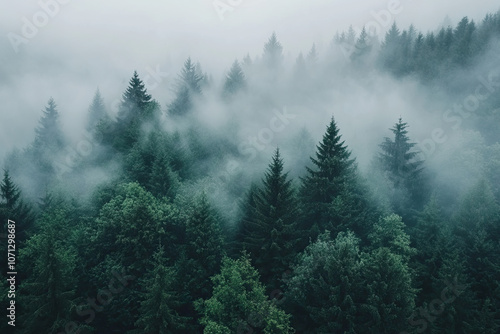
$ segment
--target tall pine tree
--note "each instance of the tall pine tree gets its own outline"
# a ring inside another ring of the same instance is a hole
[[[257,191],[254,198],[249,199],[255,202],[255,209],[253,216],[248,224],[248,230],[244,240],[244,246],[249,250],[257,268],[261,274],[262,280],[270,290],[280,287],[280,278],[292,263],[298,244],[297,222],[298,210],[293,187],[286,173],[283,172],[283,161],[278,148],[275,153],[265,175],[262,188]]]
[[[313,164],[312,168],[307,167],[307,175],[303,178],[300,193],[303,209],[301,228],[306,231],[304,236],[308,236],[314,238],[326,230],[330,230],[333,234],[350,229],[364,239],[368,231],[365,225],[371,218],[372,210],[367,200],[366,193],[357,175],[355,160],[350,158],[351,154],[341,137],[334,119],[332,117],[322,141],[317,147],[316,157],[311,159]]]

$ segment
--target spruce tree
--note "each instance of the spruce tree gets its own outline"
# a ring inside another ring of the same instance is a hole
[[[220,262],[224,254],[224,241],[220,224],[215,214],[208,201],[206,194],[204,192],[196,201],[186,224],[186,254],[189,264],[186,283],[187,289],[191,294],[193,299],[202,298],[206,298],[209,294],[211,286],[208,278],[213,275],[219,270]]]
[[[302,185],[300,193],[303,207],[303,218],[302,229],[305,230],[309,237],[315,237],[326,230],[330,230],[334,234],[346,227],[340,226],[343,222],[341,216],[346,212],[347,208],[342,208],[343,204],[342,201],[350,199],[348,193],[354,191],[356,180],[356,169],[355,160],[350,158],[351,154],[341,137],[339,130],[333,118],[332,117],[322,141],[317,147],[316,157],[311,159],[313,166],[312,168],[306,167],[307,171],[307,175],[302,179]]]
[[[64,330],[65,325],[71,320],[71,312],[74,306],[73,300],[76,286],[75,268],[76,264],[76,253],[67,239],[68,231],[67,222],[68,218],[65,212],[61,210],[54,210],[43,215],[40,222],[41,231],[29,239],[25,248],[20,251],[20,262],[23,272],[27,274],[27,279],[22,282],[19,289],[20,298],[20,304],[26,306],[20,317],[22,332],[27,334],[36,332],[55,333]]]
[[[43,110],[43,114],[39,121],[39,126],[35,130],[35,140],[33,145],[36,152],[42,155],[48,152],[56,152],[62,148],[64,144],[64,137],[59,124],[59,114],[57,110],[57,106],[53,98],[49,98],[47,107]]]
[[[299,257],[298,263],[293,269],[292,275],[287,284],[287,290],[284,301],[294,316],[293,325],[297,332],[304,333],[357,333],[356,328],[361,322],[361,304],[366,296],[365,285],[362,275],[363,264],[359,245],[360,241],[349,230],[346,234],[341,231],[333,241],[328,231],[320,235],[317,240],[309,245]]]
[[[22,242],[26,239],[28,235],[32,232],[31,229],[34,222],[34,214],[31,207],[24,201],[23,201],[21,192],[16,184],[12,180],[7,170],[4,170],[3,180],[0,184],[0,221],[2,228],[0,233],[6,233],[6,228],[7,220],[12,220],[16,222],[16,240]]]
[[[290,323],[290,316],[280,309],[267,298],[263,285],[259,281],[258,272],[252,266],[249,258],[244,255],[235,261],[226,257],[222,260],[221,272],[211,278],[214,285],[211,297],[196,303],[197,309],[202,315],[200,322],[204,327],[204,333],[249,333],[253,332],[283,334],[293,333]]]
[[[244,243],[261,275],[263,281],[270,290],[280,287],[280,278],[291,264],[297,249],[298,239],[296,219],[298,215],[297,205],[293,187],[287,173],[283,173],[283,160],[278,149],[277,148],[263,180],[263,185],[250,200],[255,202],[255,211],[248,225],[248,230],[245,236]]]
[[[391,130],[394,135],[394,139],[386,137],[380,147],[382,151],[379,155],[378,160],[385,177],[391,186],[390,193],[390,198],[393,210],[407,220],[412,209],[419,209],[425,197],[425,187],[421,184],[424,180],[422,176],[422,167],[423,161],[418,158],[419,152],[413,148],[417,145],[409,140],[407,127],[409,125],[400,118]]]
[[[275,69],[281,65],[283,60],[283,48],[281,44],[278,40],[276,35],[273,31],[273,33],[268,40],[264,47],[264,51],[263,56],[264,65],[268,67],[268,69]]]
[[[179,292],[175,290],[175,284],[174,280],[178,278],[173,267],[166,266],[165,251],[161,246],[153,256],[153,267],[142,282],[142,286],[147,290],[143,293],[143,297],[139,311],[139,317],[135,324],[137,329],[130,333],[160,333],[164,334],[177,333],[185,328],[183,325],[186,319],[180,316],[176,310],[180,305],[180,299]]]
[[[103,120],[109,118],[107,114],[103,99],[98,88],[94,96],[91,104],[89,108],[88,113],[86,128],[88,131],[93,132],[96,130],[96,126]]]
[[[119,108],[114,134],[114,147],[120,151],[125,151],[129,149],[139,140],[140,134],[140,127],[144,122],[154,120],[158,115],[158,105],[147,92],[145,85],[135,70],[134,73],[125,92],[123,93],[121,102]]]
[[[223,89],[223,97],[229,98],[240,91],[246,87],[246,81],[245,76],[239,62],[235,60],[228,74],[227,74]]]
[[[172,102],[167,107],[168,114],[174,116],[181,116],[191,112],[193,105],[193,99],[202,94],[201,82],[203,78],[198,72],[195,66],[189,57],[185,62],[177,83],[176,92],[176,96]]]

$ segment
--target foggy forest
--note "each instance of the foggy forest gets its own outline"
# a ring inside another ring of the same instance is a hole
[[[1,80],[2,115],[0,131],[20,141],[9,141],[4,134],[0,151],[0,221],[2,333],[205,333],[209,334],[278,333],[450,333],[500,334],[500,11],[493,10],[477,19],[463,13],[455,22],[448,17],[429,26],[399,23],[396,16],[383,30],[352,24],[329,32],[325,43],[297,36],[307,48],[288,50],[278,28],[252,32],[261,44],[233,58],[204,55],[203,47],[163,67],[133,65],[118,75],[116,70],[65,63],[65,71],[74,65],[74,72],[59,77],[56,87],[28,73],[37,65],[50,74],[58,65],[46,53],[33,63],[23,62],[38,40],[25,35],[36,30],[45,39],[36,15],[18,24],[19,31],[5,33],[12,64],[26,64],[22,78]],[[212,15],[223,20],[243,9],[215,0]],[[90,82],[86,70],[104,73],[102,82]],[[3,61],[0,76],[10,78],[13,70]],[[53,1],[60,12],[52,20],[63,18],[64,1]],[[161,54],[162,48],[140,52]],[[233,47],[228,37],[226,49]]]

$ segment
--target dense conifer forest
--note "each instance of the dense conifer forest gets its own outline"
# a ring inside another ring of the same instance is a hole
[[[426,32],[393,24],[384,36],[374,36],[363,30],[357,34],[353,28],[332,35],[332,43],[320,53],[314,44],[293,62],[285,61],[286,45],[282,45],[277,34],[271,32],[261,54],[234,59],[219,82],[191,55],[178,70],[170,92],[149,91],[140,72],[130,68],[130,80],[120,87],[122,96],[105,96],[98,90],[82,111],[86,123],[78,140],[68,134],[59,121],[66,114],[58,104],[56,91],[42,107],[31,145],[11,150],[2,160],[3,173],[0,184],[1,250],[7,249],[8,220],[15,221],[17,255],[16,333],[267,333],[500,333],[500,13],[493,13],[478,23],[465,17],[457,24]],[[378,139],[368,150],[353,150],[349,140],[367,141],[355,122],[348,124],[340,113],[357,113],[356,107],[370,109],[370,101],[352,107],[339,96],[354,88],[379,90],[378,99],[388,98],[386,108],[400,115],[388,122],[373,122]],[[391,104],[391,88],[401,84],[421,93],[421,114],[411,115],[397,104]],[[2,289],[8,292],[7,257],[2,255]],[[321,119],[322,127],[314,130],[296,120]],[[437,100],[446,101],[444,109],[423,109]],[[427,123],[427,137],[415,137],[413,133]],[[0,332],[7,333],[13,328],[2,320]],[[108,107],[111,100],[120,99],[115,111]],[[8,307],[7,294],[1,293],[3,309]]]

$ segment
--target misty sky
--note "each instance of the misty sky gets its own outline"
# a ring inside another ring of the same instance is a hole
[[[0,43],[0,97],[2,107],[0,114],[0,158],[14,145],[21,149],[34,138],[33,130],[49,97],[53,96],[59,106],[61,121],[66,130],[77,129],[97,87],[101,89],[107,104],[112,104],[126,87],[134,69],[143,77],[158,68],[163,73],[159,82],[150,81],[151,94],[163,105],[167,102],[172,84],[185,59],[190,56],[218,80],[235,58],[241,58],[248,53],[253,57],[259,56],[270,34],[275,31],[284,47],[285,56],[293,60],[300,51],[307,52],[314,41],[320,52],[327,47],[337,31],[346,30],[351,24],[357,29],[368,23],[376,22],[374,13],[386,12],[392,1],[372,0],[352,1],[328,0],[240,0],[214,1],[210,0],[80,1],[63,0],[56,13],[29,38],[19,45],[16,53],[9,39],[16,34],[21,37],[25,18],[32,23],[34,18],[43,18],[41,3],[53,2],[32,0],[14,1],[1,0],[0,29],[2,37]],[[395,20],[402,29],[413,23],[421,31],[436,29],[448,15],[454,25],[464,16],[477,20],[500,9],[498,0],[471,1],[461,0],[419,1],[401,0],[397,15],[381,16],[382,24],[377,25],[383,32]],[[213,3],[234,4],[224,12],[217,12]]]

